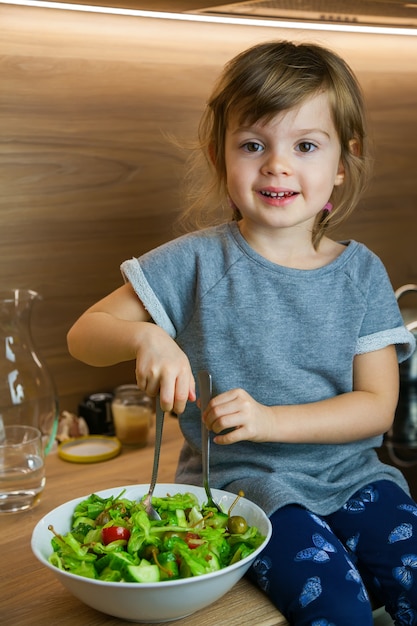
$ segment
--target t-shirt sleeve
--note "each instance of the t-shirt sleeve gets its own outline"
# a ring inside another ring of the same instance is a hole
[[[181,238],[167,243],[139,257],[125,261],[121,266],[121,271],[124,279],[130,283],[155,323],[163,328],[171,337],[175,338],[188,322],[193,313],[199,262],[191,240]]]
[[[172,338],[176,338],[176,329],[174,324],[160,301],[156,296],[142,269],[138,259],[133,258],[122,263],[121,268],[122,274],[126,282],[130,283],[154,322],[165,330]]]
[[[370,252],[368,262],[362,281],[358,282],[366,293],[367,308],[363,321],[360,335],[358,339],[356,353],[361,354],[384,348],[390,345],[395,345],[399,362],[406,360],[413,352],[416,346],[415,336],[405,326],[387,271],[378,257]]]

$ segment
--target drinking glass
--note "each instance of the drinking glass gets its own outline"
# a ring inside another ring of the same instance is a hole
[[[44,449],[41,430],[32,426],[20,425],[6,425],[2,430],[0,442],[0,513],[12,513],[31,509],[39,500],[45,485]]]

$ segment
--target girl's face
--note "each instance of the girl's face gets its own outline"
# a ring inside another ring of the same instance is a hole
[[[249,126],[239,126],[232,117],[226,132],[225,155],[227,178],[227,187],[231,200],[239,210],[243,218],[241,223],[245,230],[295,229],[295,233],[311,234],[315,217],[323,208],[330,197],[334,186],[342,184],[344,174],[340,156],[341,152],[340,143],[332,119],[327,94],[323,92],[308,99],[300,106],[278,114],[266,123],[257,122]]]

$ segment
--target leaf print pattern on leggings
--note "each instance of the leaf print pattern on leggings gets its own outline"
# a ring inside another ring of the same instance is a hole
[[[398,623],[405,626],[414,626],[417,622],[417,612],[411,608],[410,602],[408,600],[404,595],[401,595],[398,601],[396,616]]]
[[[404,551],[400,558],[400,564],[392,569],[392,575],[395,581],[401,585],[401,587],[407,591],[411,589],[415,581],[415,577],[417,574],[417,554]],[[371,504],[378,501],[379,496],[377,488],[372,484],[363,488],[356,493],[347,501],[343,508],[349,513],[354,514],[359,514],[364,512],[367,504]],[[402,542],[406,542],[412,538],[414,533],[414,529],[412,523],[405,521],[390,530],[387,537],[387,544],[392,545]],[[408,624],[412,625],[417,623],[417,614],[411,607],[405,595],[403,593],[399,598],[395,614],[399,624]],[[417,507],[413,504],[405,503],[398,505],[397,508],[408,513],[413,517],[417,517]],[[355,552],[360,535],[358,533],[350,538],[347,543],[348,548]]]
[[[412,553],[406,553],[401,556],[401,565],[394,567],[392,571],[393,577],[401,586],[407,590],[411,589],[414,579],[413,570],[417,569],[417,555]],[[413,537],[413,528],[412,523],[404,522],[391,530],[388,536],[388,544],[393,544],[399,542],[406,541]],[[413,510],[416,508],[409,505],[399,505],[397,509],[409,511],[413,516],[417,513]]]
[[[351,581],[359,585],[359,591],[357,597],[360,602],[368,602],[369,598],[368,594],[359,572],[347,555],[346,560],[350,568],[347,573],[346,580]]]
[[[317,575],[308,579],[307,580],[303,588],[299,598],[300,605],[303,607],[307,606],[309,604],[320,596],[322,592],[321,580]]]
[[[413,570],[417,569],[417,555],[413,554],[406,554],[401,557],[402,565],[397,567],[393,568],[393,575],[395,580],[403,587],[408,590],[411,588],[414,581]]]
[[[268,556],[262,555],[256,559],[253,565],[253,571],[256,576],[258,586],[265,592],[268,592],[270,584],[268,576],[272,566],[272,561]]]
[[[324,516],[307,511],[295,505],[284,507],[271,515],[274,531],[270,544],[255,562],[250,571],[252,578],[266,593],[291,623],[312,626],[339,626],[346,623],[346,615],[350,624],[372,625],[372,613],[368,592],[383,604],[397,626],[417,626],[417,511],[417,505],[403,489],[387,479],[361,488],[338,510]]]
[[[297,553],[295,557],[295,561],[312,560],[316,562],[327,562],[330,558],[329,553],[336,553],[336,548],[330,543],[326,541],[324,537],[320,533],[315,533],[312,537],[312,543],[315,544],[311,547],[306,548]]]
[[[357,491],[343,506],[343,509],[350,513],[360,513],[365,510],[366,504],[376,502],[379,497],[378,491],[374,485],[368,485]]]

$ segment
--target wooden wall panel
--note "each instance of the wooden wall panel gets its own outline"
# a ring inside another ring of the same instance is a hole
[[[0,287],[30,287],[44,296],[34,310],[33,336],[56,381],[63,409],[73,410],[84,394],[134,380],[133,363],[98,370],[76,362],[67,354],[65,336],[70,325],[87,306],[121,283],[119,265],[124,259],[142,253],[174,236],[173,225],[180,203],[183,156],[166,138],[166,132],[185,140],[193,138],[204,101],[222,65],[237,52],[258,41],[276,38],[291,38],[324,42],[345,56],[358,73],[368,99],[376,157],[375,178],[358,210],[340,232],[340,236],[363,240],[384,259],[395,287],[417,279],[416,220],[417,196],[414,151],[417,140],[417,93],[416,38],[323,33],[289,30],[188,23],[78,13],[0,5]]]

